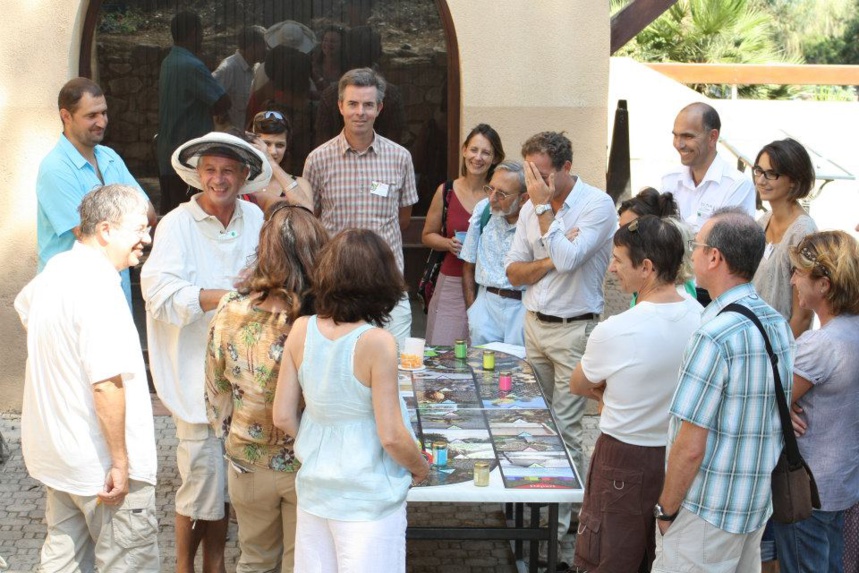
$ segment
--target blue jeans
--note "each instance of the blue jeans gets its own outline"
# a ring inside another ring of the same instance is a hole
[[[773,523],[781,573],[811,573],[825,571],[832,573],[841,573],[843,569],[842,557],[843,551],[843,533],[844,511],[825,511],[813,510],[812,516],[800,522],[789,524]]]

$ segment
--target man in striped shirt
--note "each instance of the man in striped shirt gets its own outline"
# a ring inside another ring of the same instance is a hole
[[[765,250],[764,233],[752,218],[736,207],[717,210],[704,224],[690,245],[697,283],[708,290],[714,299],[702,316],[702,326],[694,334],[686,348],[677,389],[670,407],[669,454],[664,486],[654,511],[662,537],[662,547],[653,565],[653,571],[760,571],[760,542],[765,524],[771,513],[771,474],[783,447],[773,373],[762,335],[751,321],[737,312],[719,312],[733,302],[751,309],[763,325],[777,357],[785,395],[790,397],[793,365],[793,337],[787,321],[759,297],[750,283]]]
[[[409,224],[413,204],[418,201],[413,165],[409,152],[399,145],[377,134],[374,130],[374,122],[382,111],[386,85],[385,80],[370,68],[352,69],[343,75],[338,84],[338,106],[344,121],[344,128],[340,134],[312,151],[306,161],[303,174],[313,188],[315,213],[332,236],[345,228],[361,228],[374,230],[391,246],[401,273],[403,269],[402,233]],[[407,292],[391,314],[391,320],[384,328],[394,335],[401,347],[411,331],[411,313]]]

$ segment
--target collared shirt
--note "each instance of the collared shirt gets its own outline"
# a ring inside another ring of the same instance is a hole
[[[530,262],[550,257],[555,267],[536,283],[528,286],[522,299],[527,310],[567,318],[588,313],[601,313],[604,307],[603,286],[611,252],[612,238],[617,226],[617,217],[613,202],[606,192],[584,183],[579,176],[545,235],[541,235],[538,218],[531,200],[521,208],[512,246],[505,259],[505,269],[513,262]],[[575,227],[581,230],[572,242],[564,234]]]
[[[104,182],[100,180],[94,168],[62,133],[58,142],[40,165],[36,183],[37,213],[38,271],[42,270],[50,258],[59,253],[70,250],[76,241],[72,229],[81,223],[78,208],[83,197],[88,193],[104,184],[121,183],[138,189],[142,197],[148,198],[116,152],[106,146],[96,145],[94,149],[95,157]]]
[[[273,422],[273,402],[285,340],[291,327],[288,312],[271,312],[257,307],[255,297],[232,292],[223,297],[210,325],[206,363],[206,403],[209,420],[216,434],[224,439],[226,454],[235,463],[248,469],[255,467],[295,473],[299,465],[294,456],[293,439],[277,428]]]
[[[756,196],[754,184],[750,179],[731,165],[718,152],[700,184],[696,186],[692,178],[691,169],[686,166],[681,166],[662,177],[661,192],[671,192],[676,200],[682,218],[697,232],[718,208],[729,206],[739,206],[753,218],[756,211]]]
[[[715,299],[703,312],[701,328],[693,334],[685,353],[681,368],[679,384],[670,408],[669,444],[673,442],[683,420],[708,430],[706,449],[700,468],[681,505],[718,528],[732,533],[745,534],[763,527],[771,512],[771,473],[782,450],[783,440],[776,399],[772,368],[762,336],[752,322],[739,313],[729,312],[718,314],[728,304],[736,302],[752,310],[764,326],[778,359],[778,367],[785,395],[791,396],[794,340],[788,322],[759,297],[749,282],[730,289]]]
[[[201,60],[185,48],[173,46],[161,65],[159,79],[159,131],[156,143],[159,171],[161,175],[173,173],[171,162],[172,153],[183,143],[211,132],[214,126],[211,108],[224,94],[224,90]]]
[[[92,496],[103,490],[105,477],[113,460],[96,415],[92,385],[121,375],[125,394],[125,439],[130,479],[156,484],[157,460],[152,412],[147,379],[138,333],[120,287],[120,280],[115,268],[103,253],[77,241],[70,250],[53,258],[42,272],[27,285],[16,298],[15,307],[27,331],[27,361],[22,416],[22,450],[29,474],[49,487],[75,495]]]
[[[504,257],[510,249],[516,230],[516,223],[509,224],[503,215],[491,215],[482,233],[480,227],[480,221],[485,209],[489,208],[489,199],[483,199],[474,207],[469,223],[468,232],[459,257],[470,263],[475,263],[475,281],[479,285],[503,289],[520,290],[525,290],[525,287],[513,287],[506,275],[504,263]]]
[[[339,135],[313,150],[306,160],[303,176],[309,181],[314,193],[315,211],[319,214],[323,226],[333,235],[346,228],[360,228],[374,230],[391,246],[401,273],[403,269],[402,237],[399,221],[399,209],[415,204],[418,199],[415,183],[414,170],[410,153],[399,145],[377,134],[367,151],[359,152],[350,147],[342,131]]]
[[[225,229],[215,216],[209,215],[198,205],[198,194],[163,217],[157,228],[150,256],[141,270],[141,285],[147,311],[147,330],[151,373],[159,396],[171,413],[189,423],[208,424],[204,402],[205,385],[204,378],[205,353],[209,324],[215,311],[203,312],[198,298],[202,289],[232,289],[241,271],[254,255],[263,221],[263,215],[258,207],[238,199],[233,217]]]
[[[230,97],[232,104],[229,113],[230,122],[237,128],[244,130],[246,126],[246,113],[250,92],[250,88],[254,75],[254,68],[244,58],[238,49],[236,52],[223,60],[212,75],[221,85]]]

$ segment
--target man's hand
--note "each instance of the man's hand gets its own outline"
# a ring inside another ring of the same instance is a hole
[[[128,475],[128,468],[115,467],[110,468],[105,480],[104,491],[97,494],[98,500],[103,504],[117,506],[122,503],[129,490]]]
[[[533,204],[536,205],[549,203],[555,194],[554,177],[554,173],[550,174],[548,180],[548,184],[543,180],[542,176],[536,166],[533,162],[526,162],[524,168],[527,191]]]
[[[660,520],[656,520],[660,533],[664,536],[670,526],[671,526],[672,522],[668,521]]]
[[[807,422],[803,419],[802,415],[804,411],[798,404],[794,403],[790,410],[790,415],[794,432],[796,437],[800,437],[805,434],[807,427]]]

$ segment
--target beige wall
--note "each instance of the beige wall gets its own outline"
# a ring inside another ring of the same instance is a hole
[[[573,143],[574,155],[573,171],[580,174],[585,181],[602,188],[605,184],[606,147],[606,122],[609,64],[609,3],[590,0],[448,0],[459,44],[462,75],[462,135],[479,122],[489,123],[499,131],[508,157],[519,160],[522,143],[532,134],[546,130],[565,130]]]
[[[574,171],[593,184],[604,186],[609,35],[608,3],[584,0],[449,0],[460,47],[462,78],[462,125],[464,132],[478,122],[489,122],[500,131],[509,156],[518,159],[520,145],[531,134],[544,130],[566,130],[574,143]],[[80,35],[87,0],[0,0],[3,17],[0,28],[3,45],[0,55],[0,144],[5,162],[0,174],[0,226],[3,238],[0,242],[0,341],[0,410],[20,409],[26,349],[24,334],[13,308],[14,297],[35,273],[35,178],[40,161],[56,141],[60,129],[55,97],[64,82],[77,74]]]
[[[56,97],[61,85],[77,71],[78,47],[84,8],[77,0],[0,0],[0,35],[3,39],[0,55],[0,147],[3,151],[4,164],[0,172],[0,227],[2,234],[0,245],[0,355],[0,410],[20,409],[26,351],[24,334],[13,308],[14,297],[36,272],[35,234],[35,180],[40,161],[55,143],[61,128],[56,106]]]

